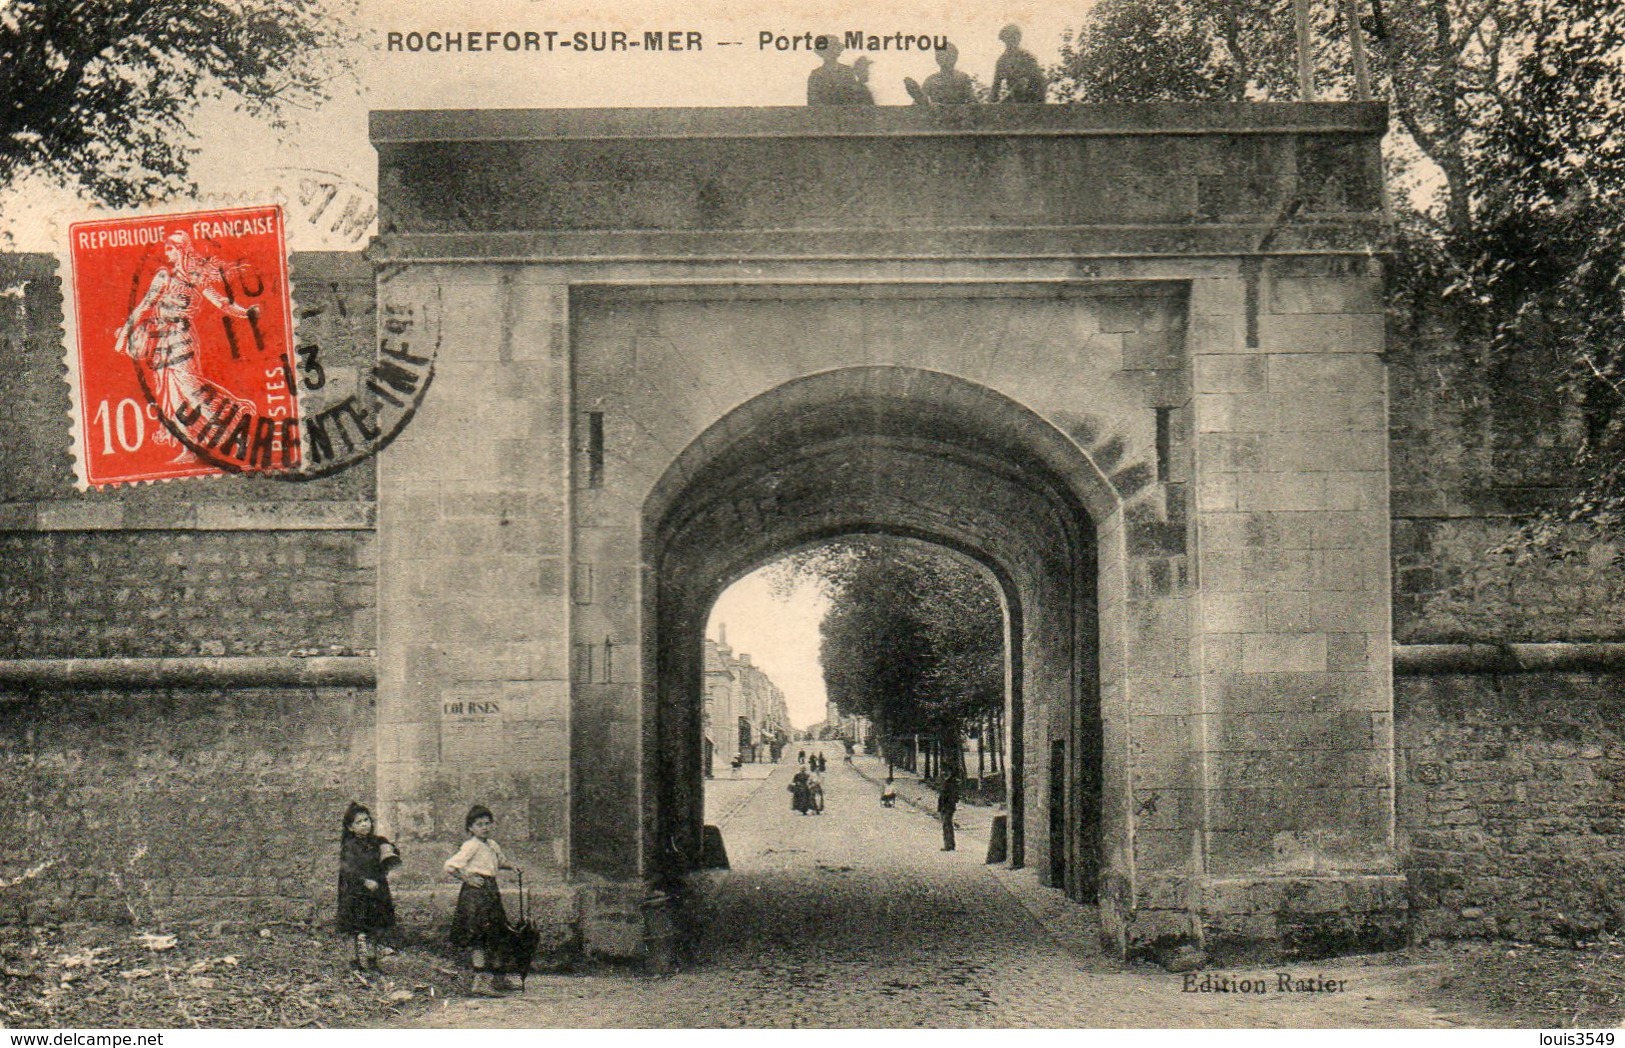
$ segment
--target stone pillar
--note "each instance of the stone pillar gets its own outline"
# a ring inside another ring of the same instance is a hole
[[[433,381],[416,416],[378,460],[379,563],[378,736],[379,797],[385,826],[405,839],[460,840],[468,805],[482,802],[497,814],[497,837],[534,872],[568,870],[568,540],[564,501],[567,462],[566,291],[528,280],[529,272],[508,266],[408,266],[379,280],[381,319],[391,303],[406,304],[421,318],[415,338],[437,341]]]
[[[1394,857],[1386,388],[1380,275],[1366,259],[1242,261],[1238,279],[1210,282],[1193,297],[1196,401],[1200,691],[1196,754],[1204,787],[1202,881],[1196,908],[1209,943],[1264,940],[1311,952],[1381,945],[1397,937],[1404,893]]]

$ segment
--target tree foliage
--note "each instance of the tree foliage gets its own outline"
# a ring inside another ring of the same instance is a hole
[[[887,539],[859,538],[833,543],[798,555],[789,562],[791,573],[818,577],[830,595],[831,607],[821,626],[821,655],[828,697],[845,712],[865,715],[891,733],[918,733],[957,738],[962,728],[1002,708],[1004,696],[1004,615],[997,590],[983,573],[963,558],[939,547]]]
[[[1581,423],[1584,435],[1572,451],[1579,492],[1524,530],[1522,546],[1561,545],[1575,523],[1613,538],[1625,533],[1621,464],[1625,459],[1625,353],[1622,349],[1622,270],[1625,260],[1625,9],[1615,0],[1361,0],[1360,30],[1369,50],[1375,94],[1389,102],[1396,131],[1390,152],[1400,169],[1423,173],[1421,192],[1395,194],[1397,236],[1390,270],[1390,308],[1400,319],[1450,316],[1471,366],[1521,353],[1564,360],[1550,390]],[[1064,98],[1088,101],[1167,100],[1291,100],[1297,97],[1291,0],[1241,6],[1222,0],[1101,0],[1067,39],[1052,77]],[[1314,67],[1323,98],[1351,96],[1350,36],[1342,0],[1313,0]]]
[[[1504,91],[1504,111],[1488,128],[1472,172],[1476,229],[1453,245],[1458,279],[1447,290],[1471,305],[1481,340],[1493,354],[1514,354],[1534,345],[1553,349],[1566,368],[1555,380],[1583,426],[1575,458],[1586,483],[1565,507],[1555,508],[1524,530],[1527,543],[1561,552],[1568,547],[1562,524],[1579,522],[1606,536],[1625,536],[1625,255],[1625,8],[1578,0],[1548,14],[1530,35]]]
[[[0,5],[0,190],[26,175],[39,174],[115,206],[193,190],[188,178],[194,142],[188,129],[203,99],[232,97],[239,108],[278,126],[296,109],[313,107],[326,98],[326,84],[346,66],[341,47],[348,39],[324,0],[12,0]]]

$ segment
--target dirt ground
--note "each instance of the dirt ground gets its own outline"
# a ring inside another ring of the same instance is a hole
[[[83,924],[0,929],[0,1024],[12,1028],[220,1028],[372,1027],[396,1024],[406,1012],[423,1010],[459,988],[464,978],[451,959],[425,947],[409,945],[382,960],[388,974],[363,978],[350,971],[346,943],[334,932],[287,925],[259,928],[179,927],[164,933],[143,933],[130,926]]]
[[[293,926],[232,930],[181,927],[168,947],[165,938],[144,939],[129,926],[81,925],[0,930],[0,1025],[9,1028],[297,1028],[461,1025],[482,1015],[490,1022],[511,1011],[541,1015],[518,1000],[497,1002],[465,1000],[466,974],[452,957],[427,944],[408,944],[382,961],[387,974],[361,979],[349,971],[343,943],[332,932]],[[1625,1017],[1625,943],[1598,943],[1572,949],[1505,943],[1435,943],[1399,952],[1330,962],[1332,970],[1360,972],[1376,1007],[1401,1007],[1463,1027],[1576,1028],[1617,1027]],[[576,999],[589,1008],[595,999],[632,989],[647,993],[684,976],[650,979],[622,969],[582,966],[575,974],[545,973],[533,976],[527,999]],[[1168,975],[1150,966],[1125,968],[1114,977],[1153,984]],[[1244,1016],[1231,1010],[1228,1025],[1243,1025]],[[1275,1017],[1261,1012],[1258,1025],[1276,1025]]]
[[[327,927],[303,926],[75,924],[0,927],[0,1026],[15,1028],[583,1027],[968,1026],[1274,1027],[1616,1027],[1625,1017],[1625,942],[1608,935],[1569,947],[1479,941],[1429,944],[1394,953],[1285,964],[1280,967],[1346,981],[1347,991],[1309,1002],[1302,994],[1204,994],[1185,991],[1185,978],[1150,965],[1125,965],[1101,953],[1092,912],[1071,905],[1024,873],[983,865],[975,830],[966,832],[959,854],[936,850],[940,827],[928,813],[908,805],[882,809],[856,771],[833,766],[826,780],[829,811],[805,820],[788,808],[777,771],[717,787],[718,821],[727,822],[733,870],[717,878],[695,963],[662,978],[556,956],[531,976],[526,994],[500,1000],[470,999],[462,961],[432,935],[397,940],[380,976],[351,973],[346,942]],[[1253,965],[1220,975],[1274,977],[1272,967]],[[786,986],[805,989],[788,1008]]]

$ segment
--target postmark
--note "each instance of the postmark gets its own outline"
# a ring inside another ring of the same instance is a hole
[[[402,431],[418,409],[432,381],[441,335],[442,306],[438,288],[401,288],[386,276],[377,286],[376,349],[370,362],[360,367],[332,368],[323,363],[324,348],[317,339],[301,336],[296,347],[303,457],[297,470],[271,474],[281,479],[310,480],[336,473],[384,450]]]
[[[279,190],[286,196],[289,212],[303,220],[306,231],[318,236],[321,242],[345,250],[352,250],[363,246],[377,219],[377,197],[371,190],[340,173],[324,169],[283,167],[269,169],[268,173],[285,185],[292,183],[292,191]]]
[[[251,474],[298,482],[334,474],[382,450],[411,418],[429,385],[438,338],[438,303],[380,296],[377,345],[370,364],[334,367],[318,337],[301,337],[293,319],[299,312],[290,283],[283,210],[271,205],[82,223],[70,227],[78,350],[78,418],[83,479],[92,486],[225,474]]]

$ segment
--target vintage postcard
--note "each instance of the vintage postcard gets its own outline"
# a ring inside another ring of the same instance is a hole
[[[1618,282],[1625,269],[1625,17],[1606,4],[1094,1],[1074,5],[630,0],[611,9],[534,0],[169,0],[149,5],[0,0],[0,751],[0,1025],[22,1029],[944,1029],[1573,1028],[1551,1043],[1608,1044],[1625,1011],[1625,602],[1618,465],[1625,450]]]

